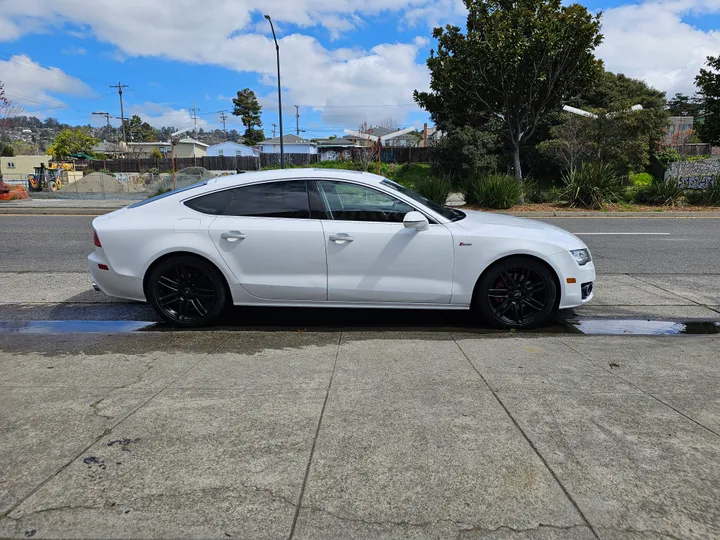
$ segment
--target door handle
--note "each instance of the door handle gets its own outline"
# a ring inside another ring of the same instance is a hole
[[[245,234],[239,231],[229,231],[221,233],[221,238],[230,241],[228,242],[233,242],[247,238]]]
[[[342,244],[346,242],[352,242],[355,238],[345,233],[337,233],[339,234],[334,234],[329,237],[330,241],[340,244]]]

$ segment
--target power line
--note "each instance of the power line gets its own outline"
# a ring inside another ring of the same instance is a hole
[[[226,142],[227,140],[227,134],[226,125],[227,117],[224,110],[223,111],[219,111],[222,124],[223,124],[224,138]]]
[[[123,140],[124,143],[127,144],[124,118],[123,101],[122,96],[123,92],[123,88],[128,88],[128,85],[122,85],[119,81],[117,85],[110,85],[111,88],[117,88],[118,90],[120,101],[121,121]]]
[[[192,118],[194,122],[194,138],[198,139],[197,138],[197,119],[198,121],[197,111],[198,109],[196,108],[195,101],[193,101],[193,105],[192,109],[193,113]]]

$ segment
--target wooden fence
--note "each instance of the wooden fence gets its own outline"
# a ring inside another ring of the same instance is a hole
[[[668,146],[677,150],[680,155],[685,156],[710,155],[712,151],[712,145],[707,143],[688,143],[690,144],[674,145]]]
[[[176,171],[191,167],[203,167],[208,170],[223,171],[256,171],[264,167],[280,165],[280,154],[273,154],[263,153],[258,156],[243,157],[227,156],[208,156],[197,158],[178,158],[174,159]],[[166,158],[161,159],[147,158],[139,159],[131,158],[119,159],[93,160],[85,162],[78,162],[78,168],[87,170],[88,172],[106,170],[115,173],[122,172],[137,173],[154,169],[161,171],[171,171],[173,167],[172,159]],[[387,147],[382,149],[381,160],[386,163],[422,163],[429,162],[429,155],[431,148]],[[298,154],[286,153],[285,158],[286,165],[303,166],[311,165],[320,161],[320,154]],[[367,152],[369,148],[353,148],[346,152],[337,152],[337,159],[354,158],[359,152]],[[327,160],[327,153],[321,150],[323,160]]]

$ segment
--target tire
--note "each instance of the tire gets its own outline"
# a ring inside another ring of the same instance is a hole
[[[164,260],[155,266],[148,277],[146,289],[148,301],[163,320],[175,326],[191,328],[206,326],[215,322],[228,305],[229,295],[224,278],[214,265],[201,258],[189,255],[178,255]]]
[[[523,329],[533,328],[543,324],[553,312],[557,294],[557,288],[554,274],[542,263],[531,257],[517,256],[507,258],[492,265],[483,273],[475,293],[473,302],[474,306],[491,325],[498,328]]]

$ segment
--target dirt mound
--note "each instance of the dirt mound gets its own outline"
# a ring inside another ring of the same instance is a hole
[[[66,191],[73,191],[87,193],[131,193],[144,192],[148,190],[147,185],[137,184],[127,181],[122,181],[110,175],[99,172],[94,172],[85,176],[81,179],[67,186]]]

